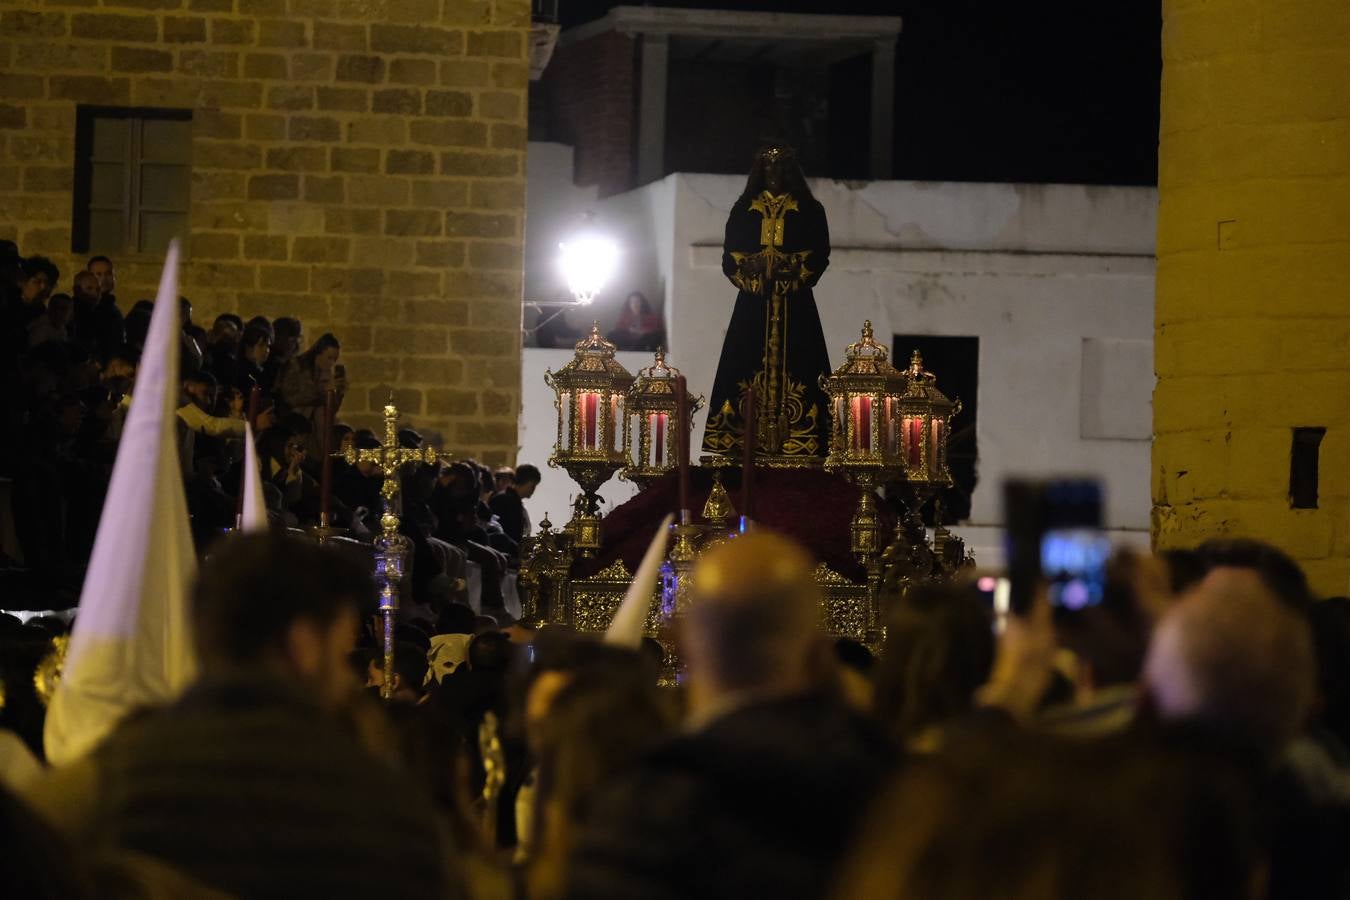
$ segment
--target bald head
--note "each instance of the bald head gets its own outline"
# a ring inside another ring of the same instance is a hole
[[[1245,737],[1256,746],[1274,754],[1295,736],[1306,720],[1314,695],[1314,661],[1310,630],[1305,618],[1285,605],[1254,570],[1222,567],[1213,570],[1163,617],[1152,638],[1143,676],[1150,698],[1163,719],[1201,721]]]
[[[814,579],[814,561],[803,548],[779,534],[756,530],[713,548],[700,558],[693,571],[690,607],[684,622],[683,643],[692,683],[711,693],[773,689],[791,690],[806,685],[812,653],[820,637],[822,595]]]

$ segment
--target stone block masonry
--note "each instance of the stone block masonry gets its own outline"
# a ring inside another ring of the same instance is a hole
[[[1350,5],[1343,0],[1168,0],[1164,3],[1162,108],[1160,147],[1153,465],[1154,535],[1160,547],[1186,546],[1211,535],[1248,536],[1273,542],[1300,560],[1315,587],[1325,595],[1350,594],[1350,90]],[[1326,428],[1320,449],[1317,508],[1293,508],[1289,494],[1293,428]]]
[[[18,242],[22,252],[47,254],[61,266],[63,292],[88,255],[70,251],[77,104],[188,109],[193,117],[191,209],[182,291],[205,326],[220,312],[301,317],[309,340],[328,330],[340,337],[352,387],[341,418],[358,426],[374,426],[390,389],[415,428],[436,433],[446,449],[496,464],[514,461],[520,393],[520,323],[530,4],[524,0],[7,0],[0,7],[0,236]],[[154,294],[161,258],[91,247],[116,259],[122,305]]]

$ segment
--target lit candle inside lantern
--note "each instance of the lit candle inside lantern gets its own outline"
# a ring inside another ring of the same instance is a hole
[[[598,423],[597,418],[599,395],[593,392],[585,392],[580,395],[581,405],[581,427],[583,443],[583,449],[592,450],[598,448]]]
[[[929,464],[930,468],[933,472],[937,472],[938,462],[938,456],[942,431],[943,423],[942,419],[933,419],[931,425],[931,440],[929,446]]]
[[[914,417],[905,419],[906,437],[906,457],[908,465],[916,467],[922,464],[922,446],[923,426],[921,418]]]
[[[652,444],[652,466],[661,467],[665,464],[667,438],[666,433],[668,418],[668,413],[654,413],[649,416],[650,423],[649,428]]]
[[[892,457],[898,453],[898,431],[893,411],[893,398],[887,397],[884,402],[885,443],[887,451]]]
[[[869,453],[873,450],[872,435],[872,397],[864,395],[852,397],[852,413],[854,436],[853,449]]]

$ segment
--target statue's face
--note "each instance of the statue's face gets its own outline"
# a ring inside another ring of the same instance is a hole
[[[785,184],[785,163],[780,157],[771,157],[766,161],[765,170],[765,186],[770,193],[777,194],[783,191]]]

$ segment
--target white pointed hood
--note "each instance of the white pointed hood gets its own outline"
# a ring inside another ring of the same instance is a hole
[[[84,585],[63,674],[48,711],[44,735],[47,757],[54,766],[69,762],[87,753],[132,709],[164,702],[176,696],[196,673],[187,615],[187,597],[196,564],[176,443],[176,411],[180,395],[179,370],[180,334],[178,284],[179,247],[175,240],[168,251],[146,341]]]
[[[674,519],[673,514],[668,514],[661,523],[622,602],[604,636],[604,642],[616,645],[636,648],[640,645],[661,567],[664,562],[670,527]]]
[[[268,530],[269,524],[254,436],[250,424],[245,422],[245,446],[242,490],[243,500],[241,523],[241,531],[245,533],[264,532]]]

